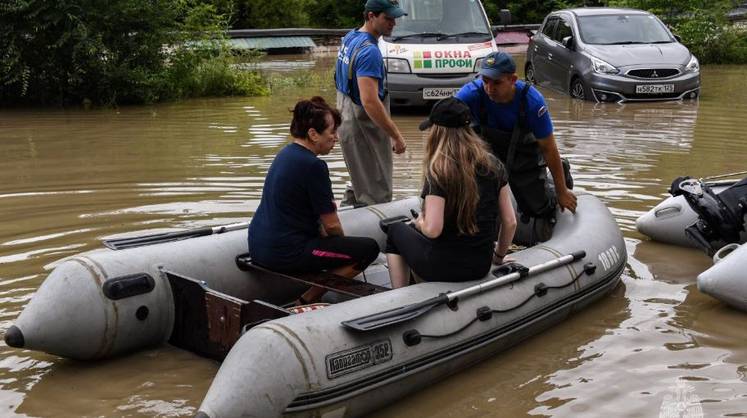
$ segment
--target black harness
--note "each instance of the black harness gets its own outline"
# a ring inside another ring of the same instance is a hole
[[[480,106],[479,111],[480,125],[474,128],[490,146],[495,156],[501,160],[506,167],[510,185],[520,211],[523,215],[536,218],[554,218],[557,200],[554,191],[549,187],[546,170],[546,164],[536,139],[529,128],[527,121],[527,93],[530,87],[528,82],[518,93],[520,97],[518,118],[513,130],[509,132],[488,126],[487,103],[489,99],[483,88],[474,81],[472,82],[480,93]]]
[[[374,44],[370,40],[366,39],[357,46],[354,50],[351,56],[347,69],[346,81],[345,81],[347,89],[346,95],[352,98],[353,86],[354,67],[355,61],[360,52],[365,48],[373,46],[379,48]],[[387,89],[385,87],[383,97],[379,97],[383,102],[388,94]],[[386,85],[387,72],[384,70],[384,85]],[[337,75],[335,70],[334,78],[336,79]],[[344,39],[343,42],[344,45]]]

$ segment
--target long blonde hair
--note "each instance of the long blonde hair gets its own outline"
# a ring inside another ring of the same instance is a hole
[[[437,125],[433,125],[427,137],[424,156],[424,165],[423,169],[424,181],[432,181],[447,194],[444,218],[456,216],[458,233],[472,236],[478,232],[478,228],[476,224],[476,209],[480,198],[477,181],[477,174],[499,176],[498,162],[488,149],[487,145],[470,127],[452,128]]]

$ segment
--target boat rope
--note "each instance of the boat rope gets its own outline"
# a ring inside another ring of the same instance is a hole
[[[714,176],[704,177],[700,179],[702,181],[707,180],[711,180],[723,178],[731,177],[739,175],[743,175],[747,174],[747,171],[742,171],[740,172],[736,172],[719,175]]]
[[[484,321],[488,320],[495,314],[506,313],[520,308],[536,297],[541,297],[547,294],[547,291],[553,289],[561,289],[574,285],[584,274],[591,275],[596,271],[596,266],[592,263],[587,263],[581,272],[576,275],[570,282],[562,285],[552,286],[548,286],[541,282],[535,285],[534,292],[524,300],[518,304],[509,308],[499,309],[495,309],[485,306],[477,309],[475,317],[461,327],[453,331],[443,334],[420,334],[415,330],[409,330],[405,332],[404,338],[407,345],[412,345],[407,341],[417,341],[415,344],[419,342],[420,338],[429,338],[433,339],[446,338],[456,334],[466,329],[477,321]]]

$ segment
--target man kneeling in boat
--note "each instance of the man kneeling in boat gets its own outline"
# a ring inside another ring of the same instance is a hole
[[[473,127],[490,146],[493,154],[505,164],[509,182],[519,211],[521,222],[530,227],[529,237],[519,236],[521,244],[530,245],[550,240],[556,220],[556,207],[576,213],[577,198],[571,190],[573,185],[570,173],[570,165],[560,157],[554,136],[552,122],[544,99],[540,92],[530,84],[517,79],[515,62],[509,53],[499,51],[487,55],[480,63],[480,78],[466,84],[454,95],[470,107],[473,118]],[[548,167],[553,179],[551,188],[547,176]]]
[[[249,253],[253,261],[272,270],[289,273],[312,272],[325,270],[340,276],[352,278],[365,269],[378,256],[379,248],[375,240],[367,237],[349,237],[345,236],[338,216],[327,165],[318,155],[327,155],[338,140],[337,129],[341,123],[340,111],[331,107],[320,97],[314,97],[309,100],[302,100],[295,105],[290,131],[294,141],[279,152],[269,169],[264,185],[260,204],[251,222],[248,235]],[[298,305],[316,301],[323,295],[324,289],[311,288],[299,298]]]
[[[470,127],[470,109],[458,99],[448,97],[435,104],[428,119],[419,126],[421,130],[430,129],[427,136],[423,163],[424,183],[422,194],[424,201],[422,213],[411,224],[397,223],[389,226],[386,251],[393,288],[407,286],[411,270],[422,279],[430,281],[469,281],[483,278],[491,267],[491,262],[502,263],[513,238],[517,223],[512,205],[504,165],[492,155],[486,143],[480,139]],[[497,225],[500,218],[500,235]],[[494,248],[496,235],[498,240]]]

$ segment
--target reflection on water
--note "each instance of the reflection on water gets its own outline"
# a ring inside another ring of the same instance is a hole
[[[742,87],[747,75],[746,67],[709,67],[703,69],[703,95],[698,102],[601,104],[574,101],[557,92],[545,91],[561,152],[571,159],[577,189],[598,195],[607,203],[625,234],[630,256],[622,285],[613,294],[538,337],[374,414],[381,417],[412,415],[447,417],[546,415],[569,416],[655,416],[678,382],[686,382],[700,401],[706,416],[747,414],[747,333],[743,324],[745,316],[697,292],[694,279],[711,261],[697,251],[650,243],[634,230],[634,219],[664,197],[670,181],[680,175],[704,176],[746,169],[747,143],[742,127],[747,108],[747,92]],[[286,143],[291,105],[298,99],[320,91],[286,91],[271,97],[215,99],[98,111],[0,111],[0,216],[0,331],[8,328],[46,275],[45,269],[60,258],[98,247],[101,238],[133,231],[167,230],[245,221],[257,207],[265,174],[276,152]],[[4,416],[189,416],[194,413],[219,365],[168,346],[101,363],[79,363],[0,345],[0,407]],[[395,195],[402,198],[420,190],[423,135],[416,127],[425,114],[420,111],[395,116],[408,143],[407,153],[395,157]],[[279,72],[292,68],[323,73],[330,61],[296,57],[290,62],[275,57],[263,65]],[[336,194],[340,197],[348,176],[338,148],[327,157]],[[320,92],[332,101],[332,88]]]

